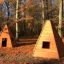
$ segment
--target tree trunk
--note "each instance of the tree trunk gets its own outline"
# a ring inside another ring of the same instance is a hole
[[[16,39],[18,39],[18,22],[17,24],[18,18],[18,2],[20,1],[17,0],[16,3]]]
[[[44,1],[42,0],[42,14],[43,24],[44,22]]]
[[[59,0],[59,20],[58,31],[60,38],[62,35],[61,31],[62,23],[62,0]]]

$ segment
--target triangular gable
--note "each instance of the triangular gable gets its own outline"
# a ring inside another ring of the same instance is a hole
[[[5,25],[0,36],[0,47],[12,47],[11,39],[9,33],[9,31],[7,25]],[[5,42],[6,42],[6,43],[5,44]]]
[[[60,38],[57,31],[56,30],[53,23],[51,21],[47,20],[43,28],[42,29],[42,30],[38,39],[34,48],[33,52],[33,56],[36,57],[40,57],[46,59],[58,59],[63,57],[64,55],[64,46],[61,39]]]

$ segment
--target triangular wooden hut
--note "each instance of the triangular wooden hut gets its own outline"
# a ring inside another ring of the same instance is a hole
[[[62,41],[58,34],[58,32],[57,32],[55,27],[53,23],[54,22],[50,22],[52,21],[47,20],[43,28],[42,29],[42,30],[38,39],[35,45],[33,52],[33,57],[38,57],[46,59],[59,59],[63,57],[64,57],[64,46]]]
[[[9,31],[7,25],[5,25],[0,35],[0,47],[12,47],[11,39],[9,33]]]

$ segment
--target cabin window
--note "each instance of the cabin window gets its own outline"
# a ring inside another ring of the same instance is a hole
[[[42,48],[46,48],[46,49],[50,48],[50,42],[46,41],[43,41]]]
[[[7,43],[7,38],[2,38],[2,47],[6,47]]]

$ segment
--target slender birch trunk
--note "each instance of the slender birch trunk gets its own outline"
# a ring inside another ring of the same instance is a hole
[[[62,23],[62,0],[59,0],[59,20],[58,31],[60,38],[62,35],[61,31]]]
[[[43,24],[44,22],[44,1],[42,0],[42,14]]]
[[[16,0],[16,39],[18,39],[18,22],[17,24],[18,18],[18,2],[20,1]]]

